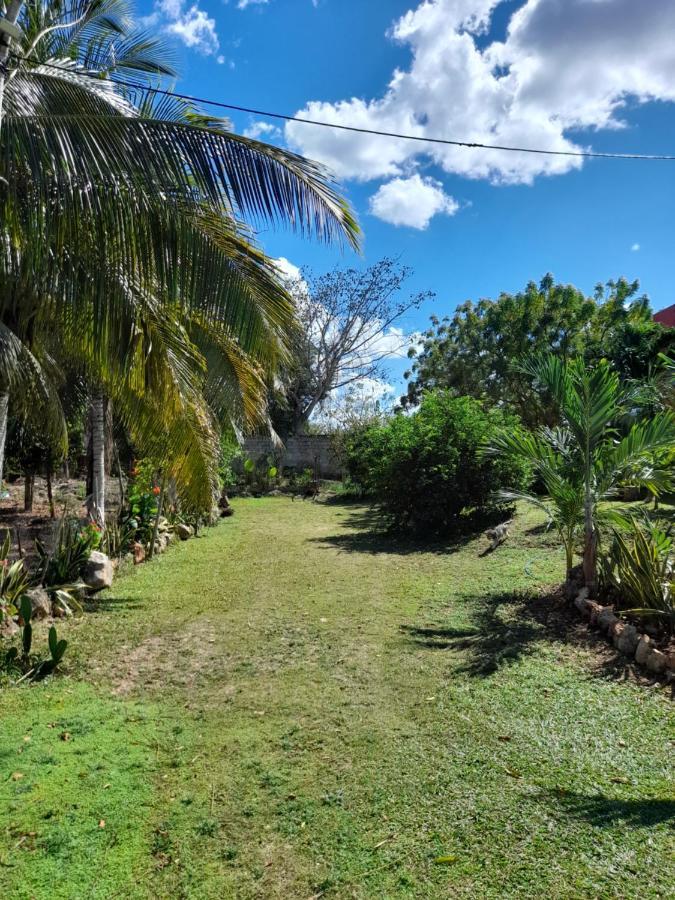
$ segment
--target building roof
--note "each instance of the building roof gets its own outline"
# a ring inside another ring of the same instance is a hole
[[[654,314],[654,320],[664,326],[669,327],[675,327],[675,304],[672,305]]]

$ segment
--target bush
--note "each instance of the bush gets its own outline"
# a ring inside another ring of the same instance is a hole
[[[520,428],[518,419],[497,409],[485,410],[480,402],[470,397],[454,397],[447,392],[439,391],[425,395],[419,410],[412,415],[397,415],[384,425],[367,427],[353,432],[346,443],[346,467],[349,478],[363,486],[365,494],[375,500],[394,526],[412,529],[417,532],[448,533],[477,518],[495,517],[508,513],[504,502],[495,496],[500,489],[526,486],[530,477],[528,465],[512,456],[503,454],[487,458],[480,450],[498,430]]]

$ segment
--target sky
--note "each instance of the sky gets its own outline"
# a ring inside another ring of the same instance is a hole
[[[164,32],[176,49],[180,74],[176,90],[233,104],[367,128],[449,139],[555,150],[580,150],[675,155],[675,2],[669,0],[280,0],[156,0],[138,7],[148,27]],[[451,147],[340,132],[297,122],[285,124],[249,114],[230,114],[235,130],[293,149],[330,167],[355,210],[364,233],[362,254],[309,242],[287,231],[261,230],[258,237],[268,254],[320,272],[336,265],[363,267],[386,255],[397,257],[412,270],[408,292],[433,291],[436,298],[406,317],[401,327],[412,334],[426,327],[430,315],[450,315],[459,303],[518,290],[547,272],[590,293],[597,282],[620,276],[639,279],[655,310],[674,303],[673,210],[675,206],[675,161],[593,160]],[[388,382],[400,393],[403,359],[391,363]]]

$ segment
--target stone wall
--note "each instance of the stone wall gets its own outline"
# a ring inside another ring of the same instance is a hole
[[[255,461],[261,456],[269,454],[273,455],[279,468],[289,467],[301,471],[307,468],[314,470],[316,466],[319,479],[334,479],[341,478],[342,473],[340,464],[331,451],[331,438],[326,435],[289,436],[283,447],[276,448],[270,439],[265,437],[252,437],[244,440],[244,452]]]

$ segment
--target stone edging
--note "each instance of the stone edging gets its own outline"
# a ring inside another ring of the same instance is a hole
[[[661,651],[653,643],[649,635],[639,633],[635,626],[623,621],[616,615],[613,607],[602,605],[588,598],[588,588],[582,588],[573,602],[579,612],[601,631],[605,633],[616,649],[623,654],[634,658],[636,663],[656,675],[665,675],[670,679],[675,678],[675,650]]]

